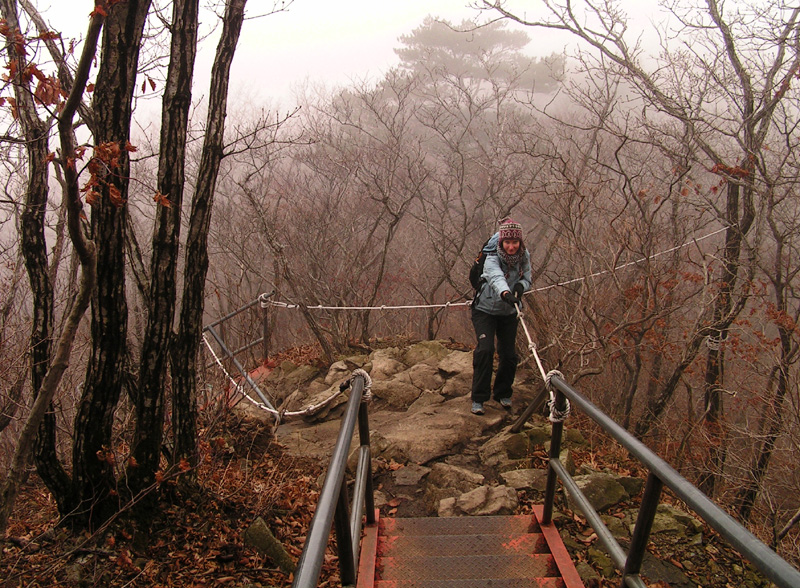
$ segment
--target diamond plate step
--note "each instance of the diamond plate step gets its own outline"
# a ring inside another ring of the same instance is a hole
[[[376,580],[394,580],[420,582],[436,580],[517,579],[522,583],[522,579],[541,577],[554,577],[559,574],[552,556],[545,554],[528,554],[513,556],[483,555],[427,557],[387,557],[379,558],[376,571]]]
[[[536,578],[521,580],[517,578],[511,579],[485,579],[463,580],[428,580],[423,582],[405,581],[376,581],[373,588],[566,588],[563,580],[559,578]]]
[[[514,516],[488,516],[448,517],[380,519],[380,535],[453,535],[486,534],[519,535],[539,531],[539,525],[528,515],[516,515]]]
[[[406,557],[417,557],[439,555],[461,556],[474,554],[491,555],[505,555],[539,553],[549,553],[547,542],[541,533],[528,533],[523,535],[496,534],[454,535],[392,535],[378,538],[377,553],[379,557],[401,556]]]

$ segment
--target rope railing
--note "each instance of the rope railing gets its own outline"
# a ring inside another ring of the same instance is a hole
[[[446,308],[464,306],[469,306],[472,301],[450,301],[443,303],[419,305],[391,305],[369,306],[336,306],[314,305],[303,305],[271,300],[262,301],[262,307],[270,306],[288,309],[296,309],[305,308],[311,310],[346,311],[370,311],[375,310],[379,311],[394,310],[410,310],[419,309]]]
[[[245,392],[244,386],[229,373],[205,336],[203,336],[204,343],[227,378],[234,386],[234,390],[240,393],[255,406],[271,414],[279,422],[285,418],[310,415],[331,403],[340,394],[336,392],[316,404],[294,411],[281,411],[274,408],[264,394],[235,360],[236,352],[228,351],[214,327],[250,308],[258,304],[263,309],[270,307],[288,309],[300,309],[328,311],[380,311],[399,310],[444,309],[460,307],[470,307],[472,300],[425,304],[377,305],[373,306],[359,305],[352,306],[316,305],[304,305],[274,300],[274,291],[260,294],[256,300],[206,326],[203,331],[210,332],[223,350],[235,364],[243,379],[261,400],[257,400]],[[546,291],[556,287],[569,285],[624,269],[660,257],[709,238],[726,230],[722,228],[679,245],[643,258],[621,264],[612,269],[530,290],[524,294]],[[531,352],[546,384],[548,379],[524,322],[522,322]],[[550,419],[559,418],[551,391],[549,403],[551,410]],[[715,342],[709,337],[709,346]],[[252,344],[242,348],[248,349]]]
[[[305,308],[309,310],[344,311],[372,311],[405,310],[462,307],[472,305],[472,300],[460,301],[449,301],[442,303],[394,305],[375,305],[371,306],[361,305],[350,306],[344,305],[305,305],[274,300],[268,295],[261,294],[258,299],[263,308],[270,306],[287,309],[298,309]],[[714,236],[726,230],[725,227],[704,235],[690,240],[684,243],[648,256],[621,264],[611,269],[599,271],[588,275],[559,282],[527,291],[525,294],[543,292],[551,289],[570,285],[619,271],[657,258],[687,247]]]
[[[241,381],[237,382],[235,378],[227,371],[221,359],[216,353],[204,334],[203,340],[221,370],[229,381],[234,387],[234,391],[240,394],[255,406],[274,416],[277,425],[287,418],[308,416],[317,412],[330,404],[343,393],[346,388],[341,386],[337,390],[321,401],[296,411],[277,410],[267,403],[258,401],[246,392]],[[366,400],[372,400],[371,386],[372,381],[368,373],[363,370],[357,370],[364,378],[366,382],[364,395]],[[244,379],[253,387],[259,391],[254,382]]]

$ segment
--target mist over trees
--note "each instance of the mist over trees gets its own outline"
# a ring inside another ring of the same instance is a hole
[[[633,37],[618,4],[543,2],[537,15],[508,3],[481,2],[474,21],[451,23],[429,18],[397,41],[400,64],[378,79],[304,94],[289,114],[249,109],[228,96],[228,76],[241,26],[247,26],[244,0],[216,3],[220,21],[211,88],[199,105],[193,95],[194,56],[202,7],[189,0],[173,1],[168,15],[159,2],[97,3],[91,22],[101,33],[97,67],[81,82],[79,62],[26,1],[1,0],[5,62],[12,64],[3,91],[0,306],[2,465],[5,478],[22,484],[31,457],[65,518],[77,527],[95,528],[134,500],[155,500],[166,476],[191,486],[203,427],[197,405],[220,403],[221,374],[203,369],[201,327],[267,292],[298,309],[269,308],[272,349],[313,343],[330,362],[351,345],[396,335],[473,341],[465,307],[440,306],[471,297],[466,271],[481,244],[509,214],[523,224],[536,278],[525,311],[548,366],[558,365],[568,380],[783,553],[798,562],[796,514],[800,512],[798,354],[798,82],[800,75],[800,10],[780,2],[668,3],[670,16],[645,39]],[[531,59],[524,50],[540,28],[567,31],[578,43],[576,52]],[[244,314],[226,326],[228,346],[236,350],[259,336],[259,318]],[[162,99],[159,131],[137,131],[138,101],[145,93]],[[13,457],[19,436],[33,427],[38,434],[33,455]],[[36,423],[33,398],[47,399]],[[253,368],[262,359],[252,350],[243,361]],[[79,329],[81,300],[90,307]],[[359,307],[359,311],[322,310],[318,307]],[[125,42],[109,47],[111,33]],[[411,311],[379,308],[418,305]]]

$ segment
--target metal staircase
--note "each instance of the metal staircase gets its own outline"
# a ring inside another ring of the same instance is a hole
[[[583,584],[554,526],[541,524],[542,509],[538,506],[532,515],[468,517],[379,519],[375,525],[366,529],[359,567],[357,588],[516,588],[525,587],[548,588],[583,588]]]

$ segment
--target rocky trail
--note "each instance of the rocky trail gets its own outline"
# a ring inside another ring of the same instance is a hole
[[[377,503],[384,517],[467,516],[526,513],[543,498],[550,427],[543,415],[534,415],[518,434],[510,433],[510,425],[543,388],[537,373],[522,368],[518,374],[512,411],[508,412],[492,401],[486,404],[486,415],[477,416],[470,413],[471,352],[441,340],[380,349],[346,358],[324,370],[285,362],[257,381],[286,411],[316,404],[332,395],[354,369],[366,369],[373,381],[369,418]],[[643,569],[652,586],[739,586],[746,588],[770,585],[752,567],[717,538],[701,521],[672,504],[661,504],[653,529],[650,553]],[[572,418],[566,425],[561,457],[563,462],[623,547],[629,541],[646,472],[593,431],[590,442],[579,429],[580,418]],[[557,500],[559,530],[587,587],[618,585],[619,577],[591,528],[562,493]],[[310,418],[282,423],[275,431],[277,439],[291,455],[327,461],[337,437],[345,396],[340,396]],[[267,419],[266,413],[244,401],[236,407],[248,418]]]

